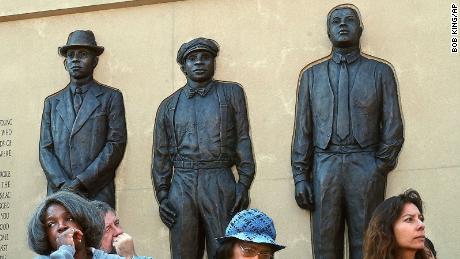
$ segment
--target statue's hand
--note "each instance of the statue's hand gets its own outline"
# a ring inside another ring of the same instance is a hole
[[[60,188],[61,191],[66,191],[74,193],[84,197],[88,197],[88,193],[85,187],[82,183],[78,178],[76,178],[70,182],[67,182],[63,184]]]
[[[375,159],[378,172],[385,176],[392,170],[393,170],[396,164],[397,163],[389,160],[385,160],[377,157]]]
[[[308,210],[312,211],[314,210],[314,206],[313,191],[311,184],[307,181],[302,181],[295,184],[295,199],[299,207]]]
[[[77,191],[72,187],[71,186],[71,182],[67,182],[61,185],[59,190],[62,191],[72,192],[74,193]]]
[[[249,194],[248,190],[243,184],[239,183],[236,186],[235,204],[234,205],[231,211],[232,216],[233,215],[240,211],[245,209],[248,208],[250,200],[249,198]]]
[[[159,207],[159,211],[160,217],[163,223],[169,228],[170,228],[174,225],[176,218],[176,214],[174,211],[174,210],[170,204],[168,198],[164,198],[161,202]]]

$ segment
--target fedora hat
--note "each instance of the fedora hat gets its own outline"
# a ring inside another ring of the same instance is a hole
[[[88,30],[77,30],[75,31],[70,33],[68,37],[66,45],[62,46],[58,48],[58,51],[61,56],[66,56],[66,53],[68,49],[79,47],[87,48],[91,50],[98,56],[102,54],[104,50],[104,47],[100,46],[97,45],[94,34],[92,31]]]

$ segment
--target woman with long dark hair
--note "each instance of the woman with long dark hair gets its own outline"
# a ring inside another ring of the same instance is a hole
[[[425,235],[425,228],[423,212],[422,201],[418,192],[410,189],[402,194],[387,199],[376,208],[371,219],[366,232],[364,242],[364,259],[427,259],[424,249]]]

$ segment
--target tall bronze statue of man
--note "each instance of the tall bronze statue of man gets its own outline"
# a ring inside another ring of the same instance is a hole
[[[115,186],[114,181],[115,171],[122,159],[125,149],[127,138],[123,97],[120,91],[99,83],[93,79],[93,72],[98,62],[98,56],[104,51],[103,47],[97,45],[93,31],[76,30],[68,36],[67,44],[59,48],[59,54],[65,57],[64,65],[70,76],[70,83],[63,89],[45,99],[41,125],[39,152],[40,161],[48,182],[48,194],[61,190],[65,190],[77,193],[90,199],[103,201],[115,208]]]
[[[219,46],[214,40],[203,38],[196,38],[182,45],[177,54],[177,61],[187,80],[187,84],[168,97],[160,104],[156,116],[154,134],[152,177],[157,199],[160,205],[159,214],[164,224],[170,228],[172,259],[201,259],[204,253],[205,244],[208,258],[213,258],[217,245],[215,238],[222,236],[233,214],[248,207],[249,201],[248,192],[254,176],[255,169],[245,97],[242,87],[237,83],[217,81],[213,79],[215,68],[215,59],[219,51]],[[235,164],[239,175],[238,183],[236,183],[231,168]]]
[[[330,11],[327,18],[328,36],[332,44],[332,51],[331,55],[306,67],[301,73],[298,86],[294,133],[291,158],[295,187],[295,198],[299,207],[313,211],[312,225],[314,254],[316,259],[339,259],[343,257],[345,222],[348,226],[349,252],[351,259],[362,259],[363,235],[374,209],[384,198],[387,174],[395,167],[399,153],[403,143],[403,129],[395,77],[391,65],[360,53],[360,38],[363,30],[362,21],[357,8],[352,5],[340,5]]]

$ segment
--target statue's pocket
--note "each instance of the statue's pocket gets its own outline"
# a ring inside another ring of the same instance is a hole
[[[105,112],[98,112],[94,113],[91,117],[92,118],[97,118],[103,116],[107,116],[107,113]]]
[[[380,175],[385,176],[386,176],[387,172],[386,165],[386,163],[377,157],[374,157],[376,168],[376,170]]]
[[[90,120],[97,125],[103,125],[107,123],[107,121],[108,115],[104,112],[96,112],[98,113],[94,113],[91,117],[90,115],[89,121]]]

